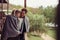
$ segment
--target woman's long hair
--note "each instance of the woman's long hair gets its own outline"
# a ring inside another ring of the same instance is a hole
[[[20,13],[20,18],[21,16],[21,11],[17,10],[13,10],[12,13],[13,16],[16,16],[16,14]]]
[[[13,10],[11,15],[15,16],[15,10]]]

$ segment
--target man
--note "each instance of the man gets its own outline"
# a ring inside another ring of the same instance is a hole
[[[17,28],[19,27],[17,25],[18,21],[18,17],[20,17],[20,11],[18,10],[16,10],[12,13],[16,15],[7,15],[5,23],[3,29],[1,40],[17,40],[17,36],[20,34],[20,30],[19,32]]]
[[[27,32],[29,32],[29,28],[30,26],[28,17],[26,16],[27,12],[27,11],[24,7],[21,11],[21,17],[19,17],[23,19],[21,26],[22,34],[19,35],[18,38],[21,38],[17,40],[26,40],[25,37],[26,39],[25,34],[27,37]]]

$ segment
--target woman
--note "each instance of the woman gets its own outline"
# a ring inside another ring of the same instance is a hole
[[[20,34],[20,31],[18,31],[18,25],[17,27],[18,19],[19,15],[20,17],[20,11],[18,10],[14,10],[13,13],[15,15],[8,15],[6,18],[6,19],[3,30],[1,40],[18,40],[17,36]]]

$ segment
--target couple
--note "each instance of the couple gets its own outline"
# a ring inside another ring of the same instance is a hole
[[[6,19],[3,29],[1,36],[1,40],[25,40],[25,33],[29,32],[29,20],[27,16],[26,15],[27,11],[24,7],[21,11],[17,10],[13,10],[12,15],[8,15],[7,14]]]

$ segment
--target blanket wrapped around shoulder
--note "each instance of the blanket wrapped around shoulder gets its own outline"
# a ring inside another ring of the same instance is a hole
[[[4,23],[3,31],[1,36],[1,40],[7,40],[8,37],[15,37],[19,35],[19,31],[17,29],[17,21],[18,23],[17,17],[9,15],[6,17],[5,25]]]

